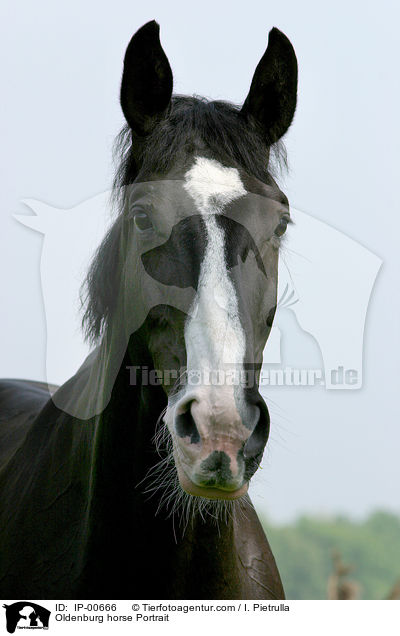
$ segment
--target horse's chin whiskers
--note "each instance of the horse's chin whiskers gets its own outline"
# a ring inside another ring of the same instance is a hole
[[[161,457],[162,453],[162,447],[168,444],[169,440],[169,432],[167,428],[164,424],[163,419],[166,413],[168,406],[166,406],[162,411],[159,416],[156,423],[156,428],[153,440],[157,452]]]
[[[157,452],[161,458],[155,465],[150,468],[143,479],[137,484],[136,489],[144,484],[143,495],[147,495],[147,500],[152,499],[156,493],[160,495],[155,515],[166,512],[166,518],[172,518],[175,532],[175,527],[181,527],[183,536],[190,522],[193,526],[195,519],[200,519],[202,523],[213,522],[220,533],[220,524],[226,525],[237,516],[242,517],[245,513],[245,509],[250,505],[246,497],[233,501],[210,499],[191,495],[184,491],[179,482],[173,454],[173,444],[171,436],[165,424],[162,420],[165,410],[158,419],[156,431],[153,439]]]

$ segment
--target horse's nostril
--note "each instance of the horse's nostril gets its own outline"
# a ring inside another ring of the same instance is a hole
[[[195,444],[200,442],[200,436],[193,417],[191,413],[191,402],[186,405],[186,410],[177,415],[175,421],[175,429],[179,437],[185,438],[186,437],[190,437],[190,443]]]
[[[263,452],[265,446],[269,436],[270,422],[269,414],[266,405],[263,404],[258,407],[259,413],[259,417],[256,426],[247,441],[244,448],[244,458],[247,459],[255,458]]]

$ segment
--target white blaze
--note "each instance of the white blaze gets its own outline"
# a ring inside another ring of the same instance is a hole
[[[185,337],[187,353],[187,371],[214,371],[222,369],[226,372],[229,368],[238,371],[245,357],[245,335],[239,318],[238,303],[235,289],[229,277],[225,257],[225,246],[224,233],[217,223],[215,215],[222,212],[224,206],[236,199],[246,194],[237,169],[225,167],[214,160],[198,157],[192,168],[186,173],[184,189],[192,196],[198,211],[202,214],[206,229],[206,248],[199,275],[198,290],[192,317],[188,320],[185,330]]]

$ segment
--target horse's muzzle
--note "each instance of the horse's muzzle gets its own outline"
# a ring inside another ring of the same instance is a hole
[[[244,393],[241,400],[234,400],[232,392],[220,387],[212,392],[204,387],[186,395],[177,402],[175,406],[167,411],[166,418],[167,424],[173,439],[175,463],[182,488],[193,495],[211,498],[232,499],[245,495],[249,480],[259,465],[269,432],[269,419],[267,407],[258,393],[256,400],[247,400]]]

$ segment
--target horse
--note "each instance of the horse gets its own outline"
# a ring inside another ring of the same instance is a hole
[[[246,490],[260,463],[271,427],[268,408],[259,391],[259,373],[276,306],[279,247],[290,220],[288,200],[275,181],[274,165],[284,151],[281,140],[293,120],[297,95],[297,60],[289,39],[275,27],[270,31],[267,48],[255,71],[247,97],[241,107],[225,102],[173,94],[172,70],[160,42],[159,25],[153,20],[135,32],[126,50],[119,100],[126,122],[117,140],[118,167],[115,179],[117,215],[91,262],[83,288],[83,326],[94,348],[75,375],[61,387],[25,380],[2,380],[0,386],[0,594],[5,598],[54,599],[119,598],[204,599],[284,599],[284,592],[273,554]]]

